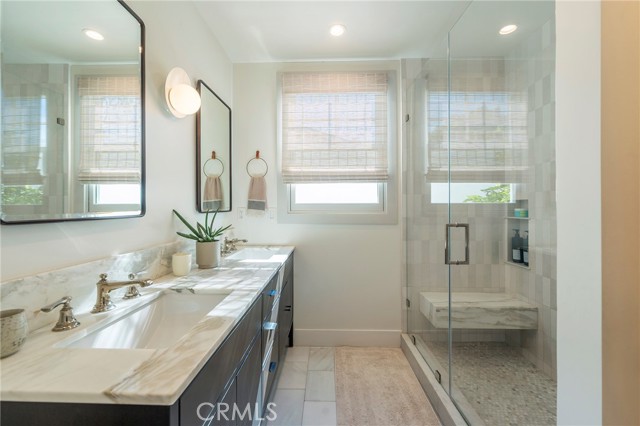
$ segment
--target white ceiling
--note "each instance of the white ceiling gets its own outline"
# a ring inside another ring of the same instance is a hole
[[[389,59],[427,57],[435,44],[443,39],[447,31],[468,5],[469,1],[314,1],[298,0],[294,1],[194,1],[196,7],[234,63],[364,59]],[[328,32],[330,24],[343,23],[348,31],[341,37],[331,37]]]
[[[140,26],[133,16],[115,1],[10,1],[2,0],[2,44],[3,62],[8,63],[137,63],[139,57],[140,33]],[[91,40],[81,32],[85,28],[97,29],[106,38],[102,41]]]

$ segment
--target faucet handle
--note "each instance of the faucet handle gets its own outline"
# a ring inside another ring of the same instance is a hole
[[[141,295],[136,286],[135,285],[131,285],[127,287],[127,291],[123,297],[123,299],[131,299],[139,297]],[[137,275],[133,273],[129,273],[128,278],[131,281],[135,280]]]
[[[142,296],[135,285],[132,285],[127,288],[127,292],[126,293],[123,297],[123,299],[130,299],[140,297],[138,296]],[[135,275],[131,274],[130,273],[129,277],[132,281],[135,278],[130,278]]]
[[[63,305],[62,309],[60,311],[60,315],[57,323],[52,329],[52,331],[63,331],[72,329],[78,327],[80,324],[74,316],[70,303],[72,299],[70,296],[66,296],[40,309],[44,312],[50,312],[58,306]]]
[[[106,273],[102,273],[99,275],[100,281],[106,281],[107,279],[107,275]]]

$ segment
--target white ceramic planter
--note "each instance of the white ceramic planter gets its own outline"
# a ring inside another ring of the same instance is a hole
[[[221,256],[220,253],[220,241],[214,241],[212,242],[196,242],[196,263],[199,269],[210,269],[219,266]]]

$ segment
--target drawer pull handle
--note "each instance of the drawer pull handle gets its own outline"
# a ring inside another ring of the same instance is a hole
[[[292,306],[286,306],[284,310],[284,311],[289,312],[293,311],[292,310]]]
[[[263,326],[263,329],[266,330],[275,330],[277,326],[277,323],[275,322],[265,322]]]
[[[277,290],[273,289],[275,290],[270,290],[268,294],[271,297],[273,297],[277,295]]]
[[[269,372],[272,373],[276,370],[277,362],[271,362],[269,366]]]

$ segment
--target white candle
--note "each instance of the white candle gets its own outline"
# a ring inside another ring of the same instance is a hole
[[[183,276],[187,275],[190,271],[191,267],[191,261],[192,257],[190,253],[179,252],[172,255],[172,264],[173,274],[176,276]]]

